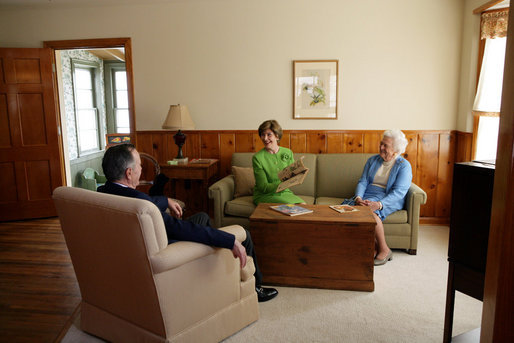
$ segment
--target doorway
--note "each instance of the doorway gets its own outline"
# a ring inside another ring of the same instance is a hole
[[[57,78],[57,89],[60,110],[64,168],[67,186],[83,186],[81,176],[86,167],[101,172],[101,160],[106,144],[107,135],[118,134],[130,137],[130,141],[135,144],[135,125],[133,79],[131,45],[130,38],[115,38],[111,39],[77,40],[67,41],[53,41],[45,42],[43,46],[53,48]]]

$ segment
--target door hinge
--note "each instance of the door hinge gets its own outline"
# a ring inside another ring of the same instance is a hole
[[[52,63],[52,69],[53,73],[56,73],[56,68],[55,63]]]
[[[59,125],[57,128],[57,132],[60,137],[61,135],[61,128]]]

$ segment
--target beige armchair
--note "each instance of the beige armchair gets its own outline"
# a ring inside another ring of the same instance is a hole
[[[156,206],[148,201],[99,193],[77,188],[59,187],[54,192],[53,197],[80,288],[82,297],[81,310],[81,330],[113,342],[218,342],[257,320],[259,315],[253,275],[255,268],[251,257],[244,269],[240,269],[239,262],[228,249],[221,249],[191,242],[178,242],[168,245],[162,216]],[[241,241],[245,239],[245,230],[235,225],[221,229],[233,233]]]

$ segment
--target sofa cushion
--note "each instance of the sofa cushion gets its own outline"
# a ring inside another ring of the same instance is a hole
[[[253,193],[253,189],[255,185],[255,177],[253,172],[253,168],[248,168],[242,167],[232,166],[232,173],[235,179],[235,185],[234,196],[235,198],[243,196],[252,195]]]
[[[316,163],[317,155],[310,153],[295,153],[294,156],[295,161],[299,159],[303,156],[303,162],[305,166],[309,169],[309,171],[302,184],[291,187],[290,189],[294,194],[299,195],[305,195],[313,197],[315,196],[316,188],[316,178],[317,172]]]
[[[246,167],[253,168],[252,162],[252,158],[254,154],[253,152],[249,152],[247,153],[234,153],[232,154],[231,165],[233,166]]]
[[[227,202],[225,206],[225,214],[228,215],[248,218],[252,214],[256,207],[253,202],[253,196],[241,196],[243,197],[236,198],[232,200]],[[315,198],[310,196],[299,195],[305,202],[307,204],[314,204]]]
[[[256,207],[253,202],[253,196],[241,196],[243,197],[236,198],[230,201],[225,204],[225,214],[235,216],[248,218],[253,212]]]
[[[302,199],[303,199],[306,204],[314,204],[316,199],[312,196],[304,195],[297,195]]]
[[[317,175],[316,196],[344,198],[350,198],[354,196],[356,187],[364,168],[366,161],[374,154],[347,153],[343,154],[319,154],[317,157]]]
[[[407,223],[407,221],[408,215],[406,210],[401,210],[394,212],[385,218],[384,223],[385,224],[396,224]]]

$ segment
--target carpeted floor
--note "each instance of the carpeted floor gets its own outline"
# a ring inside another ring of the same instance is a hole
[[[278,287],[280,293],[277,298],[269,302],[260,304],[260,320],[225,340],[226,343],[249,342],[408,342],[442,342],[443,333],[448,263],[447,259],[448,227],[440,226],[421,226],[419,234],[418,255],[412,256],[400,251],[394,251],[393,260],[384,266],[376,267],[374,275],[375,285],[375,292],[361,292]],[[453,332],[454,336],[474,329],[480,326],[482,306],[481,302],[457,292],[456,299]],[[83,333],[74,324],[61,342],[102,342],[95,338]]]

